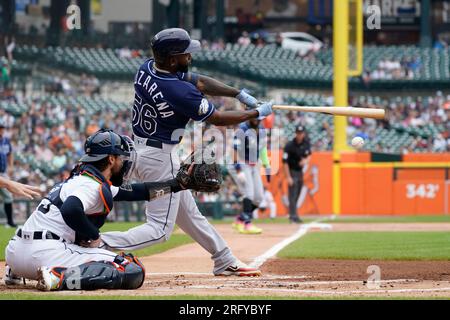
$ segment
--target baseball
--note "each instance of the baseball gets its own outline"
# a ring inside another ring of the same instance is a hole
[[[351,142],[351,145],[356,148],[358,149],[362,147],[364,144],[364,139],[358,136],[359,137],[354,137]]]

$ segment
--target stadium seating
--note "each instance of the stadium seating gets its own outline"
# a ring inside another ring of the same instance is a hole
[[[294,52],[271,45],[260,47],[252,46],[242,47],[235,44],[226,46],[225,50],[221,51],[204,50],[194,56],[196,65],[206,68],[218,68],[224,72],[243,76],[272,85],[283,86],[316,87],[320,88],[325,86],[330,87],[332,79],[332,50],[322,50],[317,53],[315,59],[310,60],[297,57]],[[450,82],[449,49],[441,50],[411,46],[364,46],[364,69],[369,70],[375,70],[382,59],[387,58],[398,61],[404,58],[411,59],[416,57],[421,64],[411,80],[403,79],[390,80],[386,79],[372,80],[370,86],[374,88],[401,88],[406,85],[424,88],[434,88],[442,86],[448,87]],[[353,78],[350,82],[350,87],[357,88],[365,87],[359,78]]]
[[[46,95],[33,99],[28,98],[23,100],[21,103],[8,101],[0,101],[0,109],[2,109],[16,117],[20,117],[29,111],[32,103],[37,104],[41,104],[46,103],[48,108],[49,107],[60,105],[64,108],[76,106],[80,106],[86,111],[85,116],[87,118],[100,111],[117,113],[119,111],[124,111],[129,109],[129,103],[120,103],[116,101],[95,96],[91,98],[83,95],[76,96],[52,95]],[[16,151],[15,156],[18,162],[30,165],[31,168],[43,174],[48,175],[53,174],[58,170],[52,164],[44,161],[37,161],[32,154],[22,154]],[[61,124],[61,120],[49,117],[47,117],[43,120],[47,127],[50,127]]]
[[[13,60],[11,66],[11,71],[12,69],[11,75],[14,76],[26,76],[31,74],[32,72],[32,66],[28,63],[20,62],[16,60]]]
[[[117,79],[128,79],[132,78],[143,59],[135,58],[119,58],[112,49],[94,48],[60,47],[53,47],[39,48],[35,46],[24,45],[17,48],[15,54],[16,58],[31,61],[41,61],[45,63],[50,67],[54,67],[76,73],[83,73],[93,74],[100,78]]]
[[[27,98],[21,103],[6,101],[0,101],[0,108],[18,117],[29,110],[29,108],[32,102],[44,103],[48,103],[51,105],[60,105],[64,107],[69,106],[77,106],[79,105],[86,110],[86,116],[88,117],[97,112],[107,110],[113,112],[126,110],[129,108],[129,104],[125,103],[120,103],[110,99],[106,99],[96,96],[91,98],[83,95],[75,96],[53,95],[49,95],[34,99]],[[47,119],[51,124],[52,119]]]
[[[304,87],[323,88],[331,86],[332,78],[332,49],[327,49],[320,51],[311,59],[306,59],[296,56],[295,52],[270,45],[259,47],[253,45],[243,46],[236,44],[227,44],[224,50],[217,50],[205,49],[194,55],[194,66],[254,81],[268,85],[287,87]],[[35,46],[24,45],[17,48],[15,54],[16,58],[28,61],[42,61],[53,67],[61,68],[73,72],[83,72],[93,74],[100,78],[107,79],[131,79],[143,58],[119,58],[112,49],[95,48],[55,47],[39,48]],[[364,46],[364,69],[369,70],[375,70],[382,59],[387,58],[400,61],[404,58],[410,59],[417,58],[420,64],[412,79],[399,79],[391,80],[387,79],[371,80],[369,88],[378,89],[398,89],[407,86],[411,88],[427,88],[450,87],[450,49],[445,49],[422,48],[414,46]],[[350,83],[350,88],[366,88],[359,78],[351,78]]]

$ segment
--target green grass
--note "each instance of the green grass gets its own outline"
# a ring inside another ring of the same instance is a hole
[[[380,297],[376,297],[364,296],[360,297],[348,296],[335,296],[313,297],[274,296],[207,296],[189,295],[167,296],[143,296],[109,295],[99,295],[89,294],[77,295],[58,293],[51,294],[38,292],[34,293],[24,292],[19,292],[15,293],[0,293],[0,300],[387,300],[449,300],[449,298],[441,297]]]
[[[193,241],[188,235],[184,234],[176,234],[177,226],[174,231],[169,240],[165,242],[148,247],[140,250],[133,251],[131,252],[139,257],[147,256],[163,252],[168,250],[185,244],[192,243]],[[142,224],[138,222],[115,222],[113,223],[107,223],[101,228],[101,232],[114,231],[126,231],[132,228]]]
[[[139,257],[149,256],[152,255],[164,252],[171,249],[185,244],[192,243],[193,241],[188,235],[184,234],[172,234],[169,240],[166,242],[158,244],[142,249],[134,251],[130,251],[134,254]]]
[[[131,251],[139,257],[147,256],[163,252],[168,250],[185,244],[192,243],[193,241],[188,235],[184,234],[172,234],[169,241],[151,246],[140,250]],[[4,250],[12,236],[14,235],[16,229],[9,228],[5,228],[2,226],[0,226],[0,261],[3,261],[5,258],[4,254]],[[102,227],[101,232],[114,231],[125,231],[139,225],[143,223],[129,222],[115,222],[113,223],[107,223]]]
[[[16,229],[12,228],[6,228],[2,225],[0,225],[0,259],[2,262],[5,258],[5,249],[9,241],[13,236],[15,233]]]
[[[327,219],[322,222],[329,223],[433,223],[450,222],[450,215],[440,215],[438,216],[378,216],[380,217],[374,216],[336,216],[335,219]]]
[[[108,222],[101,228],[101,232],[116,231],[126,231],[132,228],[140,225],[144,223],[145,222]]]
[[[20,292],[16,293],[0,293],[0,300],[273,300],[296,299],[300,299],[293,297],[281,297],[259,296],[210,296],[188,295],[166,296],[156,296],[144,295],[140,296],[132,295],[91,295],[64,294],[58,293],[52,294],[35,292],[37,293]]]
[[[300,258],[343,259],[386,260],[450,260],[450,233],[446,232],[335,232],[331,233],[322,232],[318,233],[311,233],[296,241],[281,251],[278,255],[281,258],[287,258],[291,259]]]

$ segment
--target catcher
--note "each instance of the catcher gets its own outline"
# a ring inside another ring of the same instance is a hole
[[[85,155],[80,159],[80,163],[73,169],[69,178],[63,182],[56,185],[41,202],[22,228],[18,229],[6,248],[6,273],[4,279],[7,285],[19,284],[22,278],[38,280],[37,288],[44,291],[53,290],[135,289],[142,286],[145,276],[145,269],[141,262],[131,254],[122,253],[118,254],[98,247],[102,243],[99,231],[113,207],[113,201],[150,201],[166,194],[189,188],[200,190],[218,190],[220,186],[220,172],[215,165],[186,165],[174,179],[161,182],[147,182],[129,185],[125,188],[120,188],[128,176],[133,165],[134,145],[129,137],[117,134],[112,131],[102,129],[87,139],[85,145]]]

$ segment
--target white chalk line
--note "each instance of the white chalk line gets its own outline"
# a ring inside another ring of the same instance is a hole
[[[335,290],[331,291],[323,290],[299,289],[267,288],[258,288],[238,287],[233,285],[225,284],[224,289],[227,287],[231,289],[259,291],[290,292],[336,295],[367,293],[379,294],[382,293],[403,293],[426,292],[431,292],[450,291],[450,287],[436,288],[397,289],[385,289],[357,290],[341,291]],[[296,233],[277,244],[261,255],[254,259],[250,266],[259,268],[268,259],[274,256],[286,246],[302,237],[311,229],[315,228],[328,230],[331,229],[331,225],[319,223],[320,221],[327,220],[333,220],[337,217],[335,216],[321,218],[307,224],[302,225]],[[208,279],[210,281],[242,282],[267,280],[286,279],[304,279],[308,276],[288,276],[266,275],[263,277],[248,278],[242,279],[220,277]],[[310,285],[350,284],[364,284],[364,281],[319,281],[297,282],[284,283],[285,285],[294,284],[299,286]],[[160,273],[147,273],[146,276],[159,276],[163,275],[174,276],[186,275],[203,276],[211,276],[211,273],[189,272],[162,272]],[[379,283],[388,283],[421,282],[416,279],[395,279],[391,280],[380,280]],[[196,289],[218,289],[218,286],[204,285],[191,285],[185,288]],[[159,287],[158,290],[165,291],[173,291],[172,288]],[[187,280],[193,280],[189,279],[177,278],[178,281]]]
[[[268,259],[275,255],[286,246],[298,239],[305,234],[310,229],[316,228],[325,229],[329,229],[332,227],[327,224],[322,224],[319,222],[330,219],[333,220],[336,216],[332,216],[328,217],[323,217],[315,220],[309,223],[301,225],[297,232],[290,237],[285,239],[271,248],[260,256],[256,257],[250,265],[252,267],[258,268]],[[150,273],[146,273],[147,276],[182,275],[187,275],[210,276],[212,273],[190,272],[152,272]],[[286,276],[286,278],[294,278],[292,277]]]
[[[315,281],[295,282],[291,282],[300,285],[321,285],[340,284],[363,284],[364,286],[364,281],[358,280],[343,280],[341,281],[337,280],[334,280],[330,281]],[[380,280],[377,282],[382,283],[394,283],[413,282],[419,282],[419,280],[413,279],[393,279],[391,280]],[[288,282],[283,282],[286,283]]]
[[[168,279],[171,281],[195,281],[196,279],[181,277],[184,275],[194,275],[209,276],[210,278],[206,279],[207,281],[214,282],[256,282],[280,280],[294,280],[296,279],[301,280],[311,278],[308,276],[296,276],[274,275],[265,275],[261,277],[210,277],[210,273],[179,272],[178,272],[174,273],[146,273],[147,276],[152,276],[167,275],[177,277],[173,279]],[[321,285],[344,284],[364,284],[364,280],[332,280],[328,281],[299,281],[295,282],[291,281],[282,283],[285,285],[296,285],[300,286],[311,285]],[[414,279],[392,279],[390,280],[379,280],[379,283],[407,283],[420,282],[420,280]],[[159,280],[162,282],[169,281],[167,280]],[[206,280],[204,279],[197,279],[199,280]]]
[[[267,260],[273,257],[280,251],[287,246],[293,242],[299,239],[307,233],[310,229],[314,228],[327,229],[331,229],[331,226],[327,224],[322,224],[318,222],[329,219],[329,217],[323,217],[306,224],[301,225],[300,227],[294,234],[278,243],[268,250],[261,255],[255,258],[249,265],[250,267],[257,268],[261,267]]]
[[[182,275],[195,276],[204,276],[213,277],[208,280],[219,281],[253,281],[251,280],[259,281],[263,280],[290,279],[300,279],[311,278],[308,276],[298,276],[276,275],[266,275],[258,277],[218,277],[214,277],[212,273],[190,272],[184,272],[181,271],[177,272],[164,272],[146,273],[146,276],[173,276],[178,278],[172,280],[182,280]],[[193,278],[186,278],[189,279]]]
[[[387,289],[361,290],[357,290],[341,291],[335,290],[331,291],[325,290],[299,289],[268,288],[249,288],[243,287],[239,288],[233,287],[232,289],[256,291],[269,291],[278,292],[301,293],[326,294],[333,295],[355,294],[366,293],[378,294],[383,293],[404,293],[425,292],[429,292],[450,291],[450,287],[438,288],[427,288],[405,289]],[[190,286],[187,288],[194,289],[218,289],[218,286],[199,285],[194,286]],[[157,288],[160,289],[165,289],[163,288]]]
[[[267,280],[259,279],[251,279],[255,282],[258,281],[261,286],[267,285],[267,289],[274,285],[281,286],[294,286],[298,287],[315,285],[313,286],[334,285],[354,284],[363,285],[367,285],[362,281],[320,281],[298,282],[290,282],[274,283],[273,281],[278,279]],[[380,284],[403,283],[414,283],[420,282],[419,280],[409,279],[396,279],[394,280],[380,280],[379,282]],[[241,282],[247,283],[251,281],[245,280],[235,279],[237,280],[231,280],[223,284],[222,287],[235,288],[240,288],[239,286],[243,283]],[[192,281],[192,279],[175,279],[175,281]],[[161,280],[159,281],[151,281],[154,283],[166,283],[166,280]],[[219,280],[217,279],[208,279],[208,281],[214,282]],[[272,283],[263,283],[265,282],[269,282],[272,281]],[[191,286],[196,286],[195,284]]]
[[[146,276],[165,276],[163,275],[172,276],[193,275],[198,276],[211,276],[214,274],[210,273],[192,272],[154,272],[150,273],[146,273]]]

